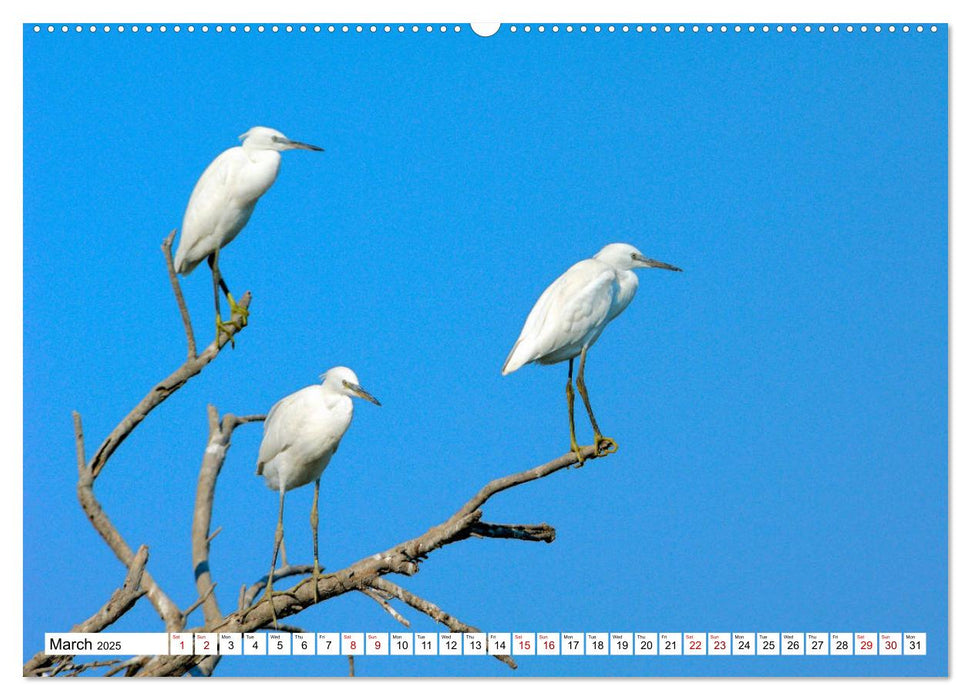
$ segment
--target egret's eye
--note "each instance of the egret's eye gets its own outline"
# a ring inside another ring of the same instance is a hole
[[[279,136],[273,135],[272,137],[272,141],[279,143],[281,143],[285,142],[285,139]]]
[[[636,260],[637,256],[637,254],[636,253],[632,253],[631,256],[632,260]]]

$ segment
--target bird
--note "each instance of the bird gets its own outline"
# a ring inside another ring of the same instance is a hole
[[[321,375],[322,383],[306,387],[278,401],[271,409],[264,422],[264,431],[257,462],[257,475],[263,475],[267,487],[279,493],[279,515],[275,534],[273,554],[264,597],[272,597],[273,574],[278,553],[283,540],[283,506],[286,492],[314,482],[314,495],[310,518],[313,535],[314,564],[313,573],[315,603],[317,584],[320,574],[318,555],[318,502],[321,475],[330,462],[351,422],[353,414],[352,397],[358,397],[380,406],[380,401],[362,388],[355,372],[347,367],[336,366]]]
[[[587,354],[609,323],[630,304],[638,288],[638,278],[633,270],[643,268],[657,268],[680,272],[681,268],[646,257],[634,246],[624,243],[612,243],[605,246],[593,257],[577,262],[546,288],[532,309],[502,368],[504,377],[529,363],[549,365],[569,360],[568,379],[566,390],[569,416],[571,448],[580,466],[585,461],[576,440],[574,420],[573,366],[575,358],[580,357],[576,384],[594,430],[594,445],[598,455],[617,451],[616,441],[602,435],[592,410],[584,380],[584,371]]]
[[[220,273],[218,265],[220,251],[233,240],[247,224],[259,199],[275,181],[279,170],[282,151],[295,149],[323,151],[320,147],[289,139],[280,132],[267,127],[254,126],[239,137],[242,145],[226,149],[210,163],[197,182],[191,194],[183,219],[180,239],[175,258],[175,269],[180,274],[188,276],[203,259],[207,260],[212,272],[216,314],[216,338],[223,330],[231,337],[230,329],[220,318],[219,289],[226,295],[232,314],[238,314],[244,326],[249,312],[236,303]]]

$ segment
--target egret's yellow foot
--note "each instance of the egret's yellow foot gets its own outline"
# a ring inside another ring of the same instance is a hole
[[[318,597],[318,583],[320,576],[320,571],[319,562],[315,558],[313,571],[312,575],[312,579],[314,592],[314,601],[315,603],[319,602]]]
[[[576,468],[582,467],[585,461],[580,447],[576,441],[575,437],[571,434],[571,449],[575,454],[577,459],[577,463]]]
[[[595,443],[598,452],[598,456],[611,454],[616,452],[618,449],[617,443],[611,438],[597,434],[595,437]]]
[[[249,310],[237,304],[231,294],[227,294],[227,298],[232,315],[237,315],[239,316],[243,326],[245,326],[248,322]]]
[[[274,595],[281,596],[288,595],[284,592],[277,592],[273,590],[272,583],[268,583],[264,590],[264,592],[260,599],[254,603],[253,607],[260,605],[265,600],[270,600],[271,612],[273,619],[274,627],[278,627],[278,623],[275,611],[275,606],[273,603],[272,599]]]
[[[239,329],[234,322],[224,323],[218,314],[216,317],[216,341],[219,341],[221,334],[225,333],[227,336],[230,343],[233,348],[235,347],[234,335]]]

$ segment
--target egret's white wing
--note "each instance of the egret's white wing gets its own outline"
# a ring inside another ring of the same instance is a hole
[[[241,148],[235,147],[225,151],[210,163],[197,182],[191,194],[183,220],[180,240],[176,255],[176,270],[186,275],[219,246],[220,228],[225,228],[227,217],[237,218],[239,207],[233,197],[235,181],[240,171],[244,168],[246,156]]]
[[[592,258],[574,264],[544,291],[528,316],[522,331],[503,368],[503,374],[507,374],[530,362],[560,361],[578,353],[583,344],[595,336],[607,319],[615,293],[616,272],[609,266]]]
[[[313,415],[316,402],[315,392],[319,391],[319,386],[314,385],[300,390],[278,401],[271,409],[264,422],[264,435],[259,449],[257,474],[262,474],[263,466],[290,447],[303,432],[303,428]]]

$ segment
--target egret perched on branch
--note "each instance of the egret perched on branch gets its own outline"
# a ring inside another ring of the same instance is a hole
[[[569,359],[568,380],[566,388],[569,415],[571,447],[580,463],[584,461],[576,440],[574,420],[573,358],[580,357],[576,384],[594,430],[594,445],[599,453],[603,442],[605,452],[614,452],[617,446],[615,441],[602,435],[593,413],[584,381],[584,370],[587,353],[609,323],[627,307],[637,291],[638,279],[632,270],[640,268],[659,268],[681,272],[680,268],[648,258],[630,244],[614,243],[606,246],[593,257],[574,264],[545,290],[529,314],[520,335],[504,363],[502,374],[508,375],[528,363],[553,364]]]
[[[175,259],[176,271],[186,276],[205,258],[212,271],[216,313],[217,341],[220,331],[230,331],[220,318],[219,288],[225,293],[232,313],[239,313],[244,323],[249,311],[237,305],[219,271],[218,265],[220,250],[231,242],[246,225],[259,199],[275,181],[280,165],[280,151],[295,149],[322,151],[319,147],[291,140],[278,131],[256,125],[240,136],[242,145],[225,150],[207,167],[193,189],[183,220],[180,240]]]
[[[264,597],[270,597],[272,606],[272,580],[277,557],[283,538],[283,506],[286,492],[312,482],[315,487],[310,519],[313,535],[314,564],[313,577],[316,598],[316,586],[320,573],[318,557],[318,504],[320,477],[336,451],[351,422],[353,413],[352,396],[360,397],[380,406],[379,401],[361,387],[355,373],[350,368],[337,366],[322,374],[323,383],[306,387],[282,399],[273,406],[264,423],[264,434],[258,456],[257,474],[263,476],[268,487],[279,492],[279,513],[269,577]]]

